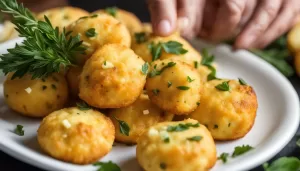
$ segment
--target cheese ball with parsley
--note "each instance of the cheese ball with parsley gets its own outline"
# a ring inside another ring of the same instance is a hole
[[[203,91],[201,95],[201,102],[197,109],[189,115],[189,117],[199,121],[199,122],[207,127],[215,140],[232,140],[240,138],[244,136],[249,132],[253,125],[255,120],[257,108],[258,107],[257,98],[253,88],[248,85],[241,85],[245,82],[240,82],[236,80],[213,80],[208,82],[204,83]]]
[[[38,142],[42,150],[51,156],[57,159],[67,162],[78,164],[87,164],[95,162],[108,153],[112,148],[114,140],[114,133],[115,129],[113,124],[111,120],[103,114],[98,111],[90,109],[88,110],[81,110],[77,107],[73,107],[56,111],[44,118],[39,127],[37,136]]]
[[[72,36],[80,35],[81,40],[83,41],[83,45],[87,48],[84,54],[78,54],[76,57],[77,63],[82,64],[99,48],[106,44],[112,44],[110,43],[120,44],[129,48],[131,44],[131,37],[129,32],[125,25],[113,17],[109,15],[105,14],[94,14],[89,16],[83,17],[74,22],[67,27],[67,31],[72,31]]]
[[[82,71],[82,67],[70,67],[68,71],[67,70],[66,79],[67,80],[70,94],[74,97],[78,97],[79,91],[79,77]]]
[[[144,170],[151,171],[158,171],[162,170],[169,171],[206,171],[213,167],[216,161],[216,147],[213,139],[210,133],[205,126],[201,125],[197,120],[190,119],[178,122],[163,122],[151,127],[142,135],[138,141],[136,152],[138,162]]]
[[[12,80],[12,72],[7,77],[4,83],[4,92],[5,100],[9,107],[13,110],[23,115],[33,117],[43,117],[56,110],[63,108],[67,101],[68,97],[68,89],[66,80],[62,74],[52,74],[46,78],[40,79],[32,79],[32,76],[28,74],[20,78],[16,78]]]
[[[37,17],[38,20],[44,20],[44,16],[47,16],[54,28],[55,27],[59,27],[60,31],[62,31],[64,27],[66,27],[67,26],[81,17],[88,16],[89,14],[90,13],[80,8],[68,6],[66,7],[62,7],[52,8],[44,11],[38,14]]]
[[[142,24],[138,17],[134,14],[128,11],[124,10],[114,7],[108,7],[108,8],[95,11],[93,14],[102,14],[104,13],[112,16],[113,17],[114,17],[123,24],[125,25],[131,34],[132,36],[135,32],[139,32],[143,30]]]
[[[187,114],[195,110],[200,102],[200,95],[202,88],[201,82],[201,78],[199,74],[196,69],[185,63],[181,61],[177,60],[169,59],[164,60],[158,60],[152,63],[150,69],[146,83],[146,89],[150,99],[152,102],[162,109],[168,112],[173,113],[178,115]]]
[[[133,43],[132,48],[135,52],[136,54],[140,56],[147,62],[151,62],[157,59],[161,59],[161,60],[170,58],[175,59],[177,59],[189,64],[189,65],[194,66],[194,62],[196,61],[200,62],[202,57],[201,57],[200,53],[191,46],[187,41],[180,37],[176,34],[174,34],[168,37],[159,37],[151,35],[152,36],[147,36],[147,33],[144,39],[143,37],[144,41],[136,42],[138,43]],[[156,54],[158,55],[153,55]]]
[[[174,115],[166,113],[151,102],[146,94],[143,94],[131,105],[123,108],[113,109],[109,112],[109,116],[113,122],[115,126],[116,130],[116,140],[124,143],[135,144],[139,138],[149,127],[154,125],[157,123],[165,121],[171,121]],[[120,125],[119,121],[124,121],[129,127],[128,134],[120,131]]]
[[[115,108],[124,107],[129,105],[133,103],[139,96],[142,92],[146,81],[146,73],[142,73],[142,66],[146,63],[129,48],[125,46],[118,44],[109,44],[104,46],[100,49],[96,51],[93,55],[86,63],[80,76],[79,87],[79,97],[90,105],[99,108]]]

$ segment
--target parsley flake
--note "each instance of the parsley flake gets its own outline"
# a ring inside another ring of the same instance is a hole
[[[249,145],[241,145],[243,146],[239,146],[235,147],[234,151],[232,155],[232,157],[235,157],[243,154],[247,152],[248,152],[248,151],[253,149],[254,148]]]
[[[92,165],[100,168],[97,169],[97,171],[121,171],[121,168],[116,164],[111,161],[107,161],[109,162],[97,162]]]
[[[76,104],[77,108],[84,111],[85,110],[89,110],[93,108],[86,103],[87,102],[82,101],[81,102],[77,102]]]
[[[95,37],[97,34],[95,30],[95,28],[89,28],[85,33],[86,36],[89,37]]]
[[[203,137],[201,136],[192,136],[194,137],[187,138],[187,140],[192,141],[197,141],[197,142],[201,140]]]
[[[153,89],[152,91],[155,96],[157,96],[159,94],[160,90],[156,89]]]
[[[190,88],[191,87],[183,86],[177,86],[176,88],[180,90],[189,90]]]
[[[188,75],[187,77],[187,81],[190,82],[192,82],[196,79],[191,79]]]
[[[141,70],[144,75],[147,75],[149,66],[149,64],[147,62],[142,65],[142,69]]]
[[[245,82],[246,81],[241,78],[238,78],[240,84],[243,85],[247,85],[247,83]]]
[[[181,122],[180,124],[173,126],[168,126],[167,128],[167,132],[179,132],[187,130],[191,127],[198,127],[201,125],[198,123],[194,123],[196,124],[190,123],[182,124]]]
[[[57,89],[56,85],[52,84],[51,85],[52,89],[56,90]]]
[[[200,104],[200,102],[196,102],[196,105],[199,106]]]
[[[162,67],[161,70],[157,70],[157,65],[155,65],[153,70],[149,73],[149,77],[151,78],[155,76],[159,75],[166,69],[174,66],[177,64],[174,62],[168,62],[168,64]]]
[[[172,86],[172,82],[170,81],[168,81],[168,88]]]
[[[90,18],[94,18],[98,17],[98,14],[94,14],[90,16]]]
[[[118,120],[114,115],[113,117],[118,121],[120,128],[120,132],[124,135],[129,136],[130,128],[126,122],[121,120]]]
[[[213,66],[209,65],[207,66],[211,71],[211,72],[207,77],[207,81],[212,81],[210,80],[218,79],[216,76],[216,70]]]
[[[165,163],[160,163],[160,168],[164,170],[168,167],[167,166]]]
[[[14,129],[15,134],[19,135],[20,136],[24,136],[24,132],[23,127],[22,125],[17,125],[15,131]]]
[[[230,82],[228,81],[224,81],[226,82],[221,82],[223,83],[219,84],[216,86],[214,87],[221,91],[229,91],[230,89],[230,87],[228,83]]]
[[[198,61],[194,61],[194,68],[198,68]]]
[[[105,12],[114,17],[116,17],[117,11],[118,8],[116,7],[109,7],[105,9]]]
[[[229,153],[222,153],[218,158],[218,160],[222,160],[223,163],[226,163],[227,161],[227,159],[229,155]]]
[[[211,66],[214,60],[214,55],[210,55],[207,49],[203,49],[202,52],[202,58],[203,56],[201,63],[203,65],[207,66]]]
[[[139,32],[134,34],[135,38],[135,39],[138,44],[143,43],[147,41],[147,36],[145,32]]]
[[[161,55],[163,50],[167,53],[171,54],[175,54],[179,55],[180,54],[184,54],[188,52],[186,49],[184,49],[182,44],[176,41],[169,41],[164,43],[160,42],[156,44],[153,42],[152,42],[148,45],[148,49],[149,49],[152,55],[152,61],[154,61],[158,59]]]

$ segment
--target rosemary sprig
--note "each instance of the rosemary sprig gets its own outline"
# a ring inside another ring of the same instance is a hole
[[[83,44],[78,35],[74,37],[70,36],[70,32],[66,33],[65,29],[60,33],[58,27],[54,28],[48,18],[45,15],[45,21],[37,21],[29,10],[22,5],[17,3],[16,0],[0,0],[0,7],[1,11],[12,15],[13,22],[21,37],[25,37],[26,38],[21,45],[16,44],[15,48],[8,49],[8,53],[0,56],[0,67],[6,75],[10,72],[14,72],[12,79],[19,77],[20,78],[27,74],[31,74],[33,79],[37,78],[46,77],[50,74],[55,72],[59,72],[61,68],[64,68],[76,64],[72,56],[76,53],[84,53],[85,48],[80,44]]]

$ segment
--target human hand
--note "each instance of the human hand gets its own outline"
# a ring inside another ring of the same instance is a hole
[[[247,49],[252,48],[263,48],[290,29],[295,23],[300,12],[300,0],[215,0],[148,0],[150,10],[154,33],[160,36],[166,36],[171,34],[178,26],[180,29],[183,36],[190,38],[197,36],[200,36],[216,42],[222,41],[232,37],[239,31],[234,46],[237,48],[243,48]]]

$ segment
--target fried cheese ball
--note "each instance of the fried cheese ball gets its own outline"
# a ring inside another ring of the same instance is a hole
[[[161,55],[159,59],[163,60],[164,59],[172,58],[177,59],[189,64],[189,65],[194,66],[194,62],[197,61],[201,61],[202,58],[199,52],[192,47],[187,41],[175,34],[172,35],[168,37],[164,37],[150,36],[145,42],[141,43],[135,43],[132,45],[132,49],[134,50],[136,54],[140,56],[147,62],[152,62],[152,58],[151,49],[149,48],[151,43],[155,44],[156,46],[159,42],[162,43],[166,43],[170,41],[174,41],[179,43],[182,44],[184,49],[188,52],[184,54],[174,54],[168,53],[163,50]]]
[[[300,76],[300,51],[298,52],[297,52],[294,58],[294,64],[297,75]]]
[[[47,115],[56,110],[63,108],[67,101],[68,97],[68,90],[67,83],[64,77],[60,74],[53,74],[43,79],[32,79],[31,75],[28,74],[21,78],[16,78],[11,80],[13,74],[9,74],[6,79],[4,83],[4,90],[5,100],[9,107],[13,110],[25,116],[36,117],[43,117]]]
[[[201,102],[197,109],[188,116],[193,119],[197,120],[208,128],[212,135],[215,140],[232,140],[240,138],[244,136],[249,132],[253,125],[255,120],[258,104],[256,95],[252,87],[247,85],[241,85],[240,81],[232,80],[213,80],[208,82],[204,83],[203,91],[201,95]],[[230,91],[222,91],[215,87],[227,81],[229,86]]]
[[[158,171],[162,170],[169,171],[206,171],[213,167],[216,161],[216,147],[213,139],[206,127],[198,123],[198,121],[190,119],[178,122],[162,122],[151,127],[142,135],[138,141],[136,152],[138,162],[145,171]]]
[[[142,31],[143,27],[143,26],[141,22],[138,17],[134,14],[128,11],[124,10],[114,7],[109,7],[109,8],[98,10],[92,13],[97,14],[102,14],[104,13],[110,15],[114,17],[119,21],[125,25],[131,34],[132,35],[137,32],[138,32]]]
[[[94,15],[83,17],[74,22],[67,27],[67,31],[72,31],[71,35],[75,36],[79,34],[84,46],[87,48],[84,54],[76,56],[78,64],[83,64],[96,50],[106,44],[112,44],[110,43],[120,44],[130,48],[131,42],[131,37],[128,30],[127,30],[126,26],[119,22],[118,20],[111,16],[106,14],[94,14]]]
[[[95,110],[81,110],[76,107],[72,107],[56,111],[44,118],[38,130],[38,134],[37,136],[38,142],[43,151],[44,151],[51,156],[57,159],[77,164],[87,164],[92,163],[98,160],[102,157],[106,155],[112,148],[114,140],[114,135],[115,129],[110,119],[103,114]]]
[[[80,76],[79,87],[79,97],[92,106],[99,108],[115,108],[124,107],[129,105],[133,103],[139,96],[142,92],[146,81],[146,75],[142,71],[142,66],[146,63],[129,48],[118,44],[109,44],[104,46],[100,49],[96,51],[93,55],[86,63]]]
[[[146,89],[150,99],[152,102],[162,109],[168,112],[173,113],[178,115],[187,114],[193,111],[197,108],[197,105],[200,101],[200,94],[202,89],[201,80],[199,73],[194,68],[183,62],[178,60],[168,59],[163,60],[158,60],[152,63],[150,73],[147,79],[146,84]]]
[[[82,68],[80,67],[70,67],[66,75],[66,81],[67,79],[70,94],[74,97],[78,97],[79,91],[79,77],[82,71]]]
[[[44,20],[44,16],[46,15],[49,19],[54,27],[59,27],[60,31],[62,31],[64,27],[66,27],[67,26],[81,17],[89,15],[89,12],[86,11],[80,8],[68,6],[64,7],[62,7],[52,8],[44,11],[38,14],[37,17],[38,20]]]
[[[151,103],[151,102],[146,94],[141,94],[141,96],[131,105],[123,108],[113,109],[109,112],[109,116],[113,122],[115,126],[116,130],[116,134],[115,136],[117,141],[131,144],[135,144],[139,138],[149,127],[154,125],[157,123],[167,121],[171,121],[174,115],[166,113],[155,105]],[[130,129],[129,133],[129,137],[121,133],[118,121],[114,118],[116,118],[123,121],[127,123]]]
[[[297,24],[296,24],[288,34],[287,37],[287,44],[288,48],[293,54],[300,51],[300,23],[299,23]]]

